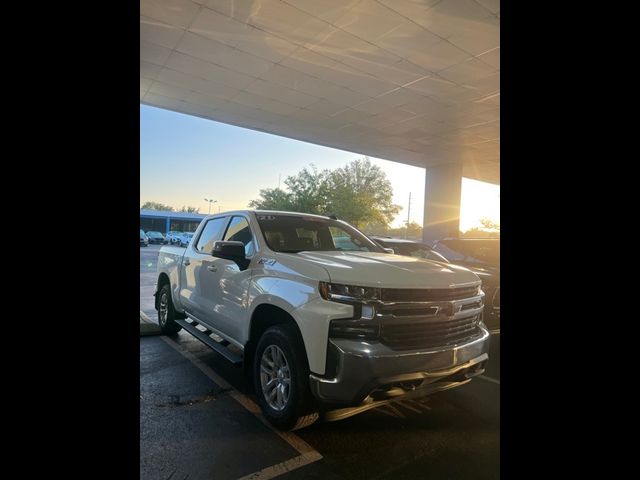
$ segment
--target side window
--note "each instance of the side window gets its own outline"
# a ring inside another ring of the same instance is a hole
[[[234,216],[231,221],[223,239],[225,241],[241,241],[245,246],[245,256],[251,256],[254,252],[254,246],[253,237],[247,220],[244,217]]]
[[[201,252],[210,254],[213,250],[213,245],[215,241],[220,240],[223,228],[226,224],[228,217],[220,217],[208,221],[203,230],[197,242],[196,249]]]

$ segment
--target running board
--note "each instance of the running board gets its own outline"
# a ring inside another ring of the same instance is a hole
[[[242,365],[243,357],[233,352],[227,348],[222,343],[215,340],[209,336],[211,332],[207,329],[208,334],[196,328],[197,322],[191,323],[183,319],[176,319],[175,322],[193,336],[199,340],[224,357],[234,365]],[[223,340],[224,343],[228,344],[229,343]]]

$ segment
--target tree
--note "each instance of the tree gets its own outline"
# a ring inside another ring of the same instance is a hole
[[[401,207],[392,203],[393,192],[391,184],[384,173],[378,166],[372,165],[368,157],[352,161],[344,167],[331,172],[329,178],[329,186],[327,200],[327,210],[342,219],[358,227],[367,223],[389,224],[394,218],[399,212]]]
[[[320,171],[312,164],[309,168],[305,168],[296,175],[287,177],[285,183],[287,191],[280,189],[264,189],[260,191],[260,199],[249,201],[249,207],[259,209],[288,211],[319,214],[335,214],[339,218],[355,225],[376,224],[386,227],[400,210],[399,206],[392,203],[392,188],[384,173],[379,167],[372,165],[367,157],[350,162],[344,167],[333,171],[325,170]]]
[[[268,188],[260,190],[260,199],[250,201],[248,205],[251,208],[262,210],[294,211],[290,194],[279,188]]]
[[[312,163],[311,170],[305,168],[295,176],[291,176],[286,179],[285,183],[291,193],[291,199],[293,211],[317,214],[324,214],[326,211],[327,199],[330,190],[329,179],[330,174],[328,170],[318,171],[316,167]]]
[[[199,208],[194,207],[190,206],[182,206],[182,207],[179,211],[179,212],[186,213],[199,213]]]
[[[284,182],[289,192],[278,188],[260,190],[261,199],[249,201],[249,207],[264,210],[276,210],[318,214],[324,214],[326,210],[326,204],[329,188],[328,182],[329,174],[328,170],[319,171],[313,164],[309,168],[305,168],[297,174],[286,178]]]
[[[500,224],[493,221],[488,218],[485,217],[480,220],[480,222],[484,229],[489,230],[495,230],[500,231]]]
[[[404,230],[408,238],[421,238],[423,230],[422,226],[415,222],[411,222],[406,225],[398,230]]]
[[[394,237],[405,237],[411,239],[422,239],[422,226],[415,222],[410,222],[407,226],[405,221],[405,225],[395,228],[390,228],[387,224],[373,223],[368,223],[361,228],[367,235],[378,235]]]
[[[146,201],[141,207],[141,209],[157,210],[164,211],[174,211],[174,208],[168,205],[165,205],[159,202],[150,201]]]

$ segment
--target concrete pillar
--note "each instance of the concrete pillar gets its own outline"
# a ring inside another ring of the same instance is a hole
[[[443,164],[426,168],[423,232],[423,242],[430,244],[445,237],[457,237],[459,233],[462,169],[462,164]]]
[[[165,234],[169,232],[170,230],[170,217],[168,217],[166,218],[165,229],[166,229]]]

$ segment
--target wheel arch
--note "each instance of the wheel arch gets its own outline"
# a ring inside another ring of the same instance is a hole
[[[159,308],[159,297],[158,293],[160,292],[164,285],[170,285],[170,281],[169,277],[165,272],[161,272],[158,276],[156,287],[156,291],[154,292],[155,302],[155,309],[158,310]],[[171,292],[171,287],[170,290]]]
[[[308,366],[308,358],[306,358],[306,350],[301,330],[295,318],[288,312],[279,306],[268,303],[262,303],[255,307],[251,315],[249,327],[248,338],[244,350],[244,358],[245,372],[250,375],[252,368],[255,352],[258,342],[263,333],[270,327],[278,325],[290,325],[294,327],[297,333],[305,354],[305,358]]]

